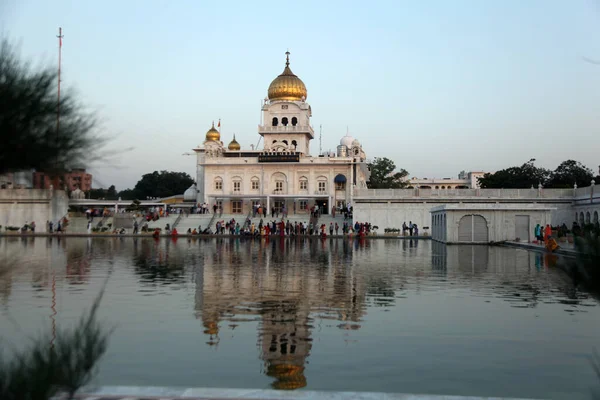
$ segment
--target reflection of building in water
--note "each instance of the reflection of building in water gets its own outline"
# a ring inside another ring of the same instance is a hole
[[[204,265],[196,271],[196,313],[202,318],[205,334],[209,335],[209,344],[218,344],[220,327],[224,321],[235,322],[254,316],[260,320],[258,342],[267,375],[277,379],[272,386],[279,389],[291,389],[303,387],[307,384],[304,374],[305,362],[311,351],[311,312],[319,314],[319,318],[355,322],[346,324],[356,330],[364,313],[366,286],[363,278],[354,276],[351,261],[351,251],[330,251],[330,246],[348,246],[338,241],[306,241],[282,239],[242,242],[233,240],[218,240],[217,246],[206,246],[203,253]],[[346,261],[340,264],[338,257]]]
[[[311,348],[310,327],[310,310],[306,302],[302,303],[291,301],[268,301],[262,303],[262,317],[259,340],[262,352],[261,357],[265,363],[267,375],[277,379],[271,385],[276,389],[296,389],[306,386],[306,378],[304,374],[305,362],[310,353]]]
[[[431,246],[432,268],[433,270],[442,272],[446,272],[447,268],[447,245],[443,243],[435,241],[431,241]]]

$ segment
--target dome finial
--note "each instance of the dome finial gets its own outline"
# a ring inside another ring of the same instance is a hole
[[[290,54],[289,49],[288,49],[285,54],[286,54],[286,67],[289,67],[290,62],[289,61],[289,56]]]

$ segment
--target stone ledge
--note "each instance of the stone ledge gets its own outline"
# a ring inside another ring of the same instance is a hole
[[[255,399],[284,400],[301,400],[324,399],[334,400],[343,399],[381,400],[535,400],[533,399],[525,399],[490,397],[479,397],[436,395],[428,395],[393,393],[377,392],[347,392],[325,391],[285,391],[253,389],[189,388],[149,387],[122,386],[105,386],[85,389],[75,397],[80,400],[170,400],[180,399],[199,400],[210,399],[214,400]]]

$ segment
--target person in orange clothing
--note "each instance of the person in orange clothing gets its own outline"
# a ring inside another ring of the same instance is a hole
[[[549,224],[547,224],[544,230],[544,241],[547,242],[551,236],[552,230],[551,232],[551,228]]]

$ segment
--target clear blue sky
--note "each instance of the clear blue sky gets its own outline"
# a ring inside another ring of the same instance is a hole
[[[599,161],[600,66],[584,61],[583,57],[600,59],[600,5],[593,0],[519,0],[309,1],[298,2],[266,1],[91,1],[1,0],[0,5],[0,29],[3,35],[19,42],[22,56],[37,63],[56,64],[58,26],[64,27],[63,62],[63,85],[76,89],[86,103],[101,115],[105,133],[112,136],[111,149],[132,149],[114,156],[114,165],[92,167],[97,182],[122,189],[133,186],[143,173],[163,169],[185,171],[195,177],[195,158],[181,155],[202,143],[212,120],[223,119],[222,140],[227,144],[234,132],[243,148],[257,142],[261,100],[266,96],[268,85],[283,69],[286,48],[291,50],[291,69],[305,81],[315,129],[323,125],[323,149],[334,149],[347,130],[362,142],[369,157],[386,156],[417,177],[452,177],[462,169],[492,171],[537,158],[539,165],[554,168],[561,161],[573,157],[597,171]],[[318,152],[318,139],[310,146],[313,154]]]

